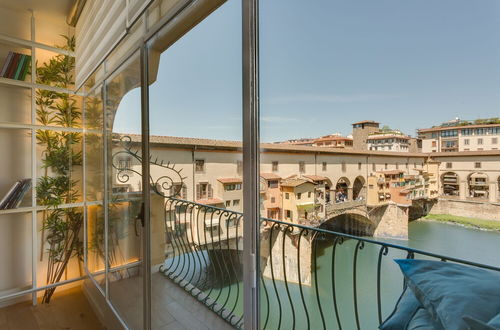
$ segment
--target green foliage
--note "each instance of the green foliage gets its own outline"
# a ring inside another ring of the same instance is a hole
[[[61,205],[76,202],[79,195],[77,187],[78,181],[72,178],[74,167],[82,165],[82,151],[78,149],[82,138],[81,133],[52,130],[38,130],[36,134],[37,144],[43,148],[42,155],[42,167],[46,173],[38,179],[36,189],[38,205],[43,205],[49,208],[43,212],[42,244],[48,245],[47,252],[48,256],[47,285],[59,282],[66,271],[70,259],[76,257],[81,261],[83,254],[83,243],[80,237],[83,220],[83,213],[77,208],[62,208]],[[46,126],[54,125],[71,128],[80,126],[81,112],[74,97],[70,94],[38,89],[36,93],[36,113],[38,122]],[[61,54],[53,57],[37,68],[37,83],[64,88],[69,88],[74,85],[73,78],[74,58]],[[74,50],[76,39],[64,36],[66,43],[62,48],[69,50]],[[46,290],[42,302],[49,303],[56,287]]]
[[[429,214],[423,218],[427,219],[442,222],[449,222],[471,227],[490,230],[496,230],[500,231],[500,221],[491,220],[465,217],[446,214]]]

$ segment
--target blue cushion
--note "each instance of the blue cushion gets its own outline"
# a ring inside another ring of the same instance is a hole
[[[496,330],[500,329],[500,314],[498,314],[486,324],[485,322],[466,316],[463,318],[464,320],[470,328],[470,329],[479,330]]]
[[[462,319],[466,315],[478,321],[488,322],[500,312],[500,272],[493,271],[446,262],[424,260],[402,259],[396,261],[400,266],[409,287],[423,307],[428,311],[435,323],[445,329],[456,330],[467,330],[471,327]]]
[[[439,326],[435,325],[429,313],[426,311],[410,289],[406,287],[399,299],[394,310],[388,318],[380,325],[379,329],[384,330],[398,330],[407,329],[432,330],[439,329]]]

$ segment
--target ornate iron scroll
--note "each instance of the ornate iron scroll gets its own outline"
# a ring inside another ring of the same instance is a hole
[[[167,198],[179,196],[184,185],[184,180],[188,177],[183,177],[181,174],[182,169],[176,169],[175,164],[168,162],[165,164],[163,160],[159,161],[157,156],[155,160],[152,160],[152,155],[150,155],[149,164],[153,167],[159,167],[162,171],[162,175],[154,178],[150,170],[150,180],[151,188],[157,194]],[[142,177],[142,173],[134,169],[131,162],[125,162],[123,167],[120,163],[122,156],[131,157],[138,161],[140,163],[142,163],[142,157],[139,149],[133,150],[132,147],[132,140],[130,136],[123,136],[119,136],[119,146],[124,149],[113,152],[111,163],[116,172],[116,178],[119,183],[125,183],[129,182],[131,173],[134,173]]]

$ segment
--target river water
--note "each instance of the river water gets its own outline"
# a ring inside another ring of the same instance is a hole
[[[339,329],[338,322],[343,329],[356,329],[354,301],[354,288],[356,292],[360,329],[378,329],[377,280],[377,263],[380,249],[379,245],[367,244],[358,254],[355,282],[353,274],[353,259],[356,241],[348,240],[336,248],[334,275],[338,315],[335,311],[332,290],[332,257],[333,247],[331,242],[325,241],[318,243],[317,272],[312,274],[313,282],[310,286],[302,284],[302,296],[298,284],[288,284],[288,292],[285,282],[263,278],[261,282],[261,325],[267,329],[322,329],[324,321],[327,329]],[[409,223],[409,240],[383,240],[383,241],[443,255],[500,267],[500,232],[485,231],[444,223],[420,220]],[[382,257],[380,289],[382,320],[390,314],[403,288],[403,279],[394,259],[406,257],[406,252],[389,249],[389,253]],[[221,301],[234,308],[233,314],[241,315],[242,311],[242,282],[211,291],[211,297],[219,296]],[[318,285],[313,280],[316,276]],[[235,294],[239,291],[239,297]]]

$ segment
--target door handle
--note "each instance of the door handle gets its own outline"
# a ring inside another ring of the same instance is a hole
[[[140,236],[139,229],[138,231],[137,225],[137,221],[140,220],[141,224],[141,225],[144,229],[145,224],[144,213],[145,206],[143,201],[141,204],[141,207],[139,213],[136,217],[135,220],[136,220],[135,225],[135,232],[136,236]]]

